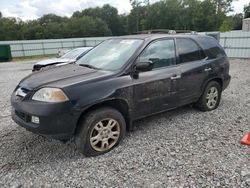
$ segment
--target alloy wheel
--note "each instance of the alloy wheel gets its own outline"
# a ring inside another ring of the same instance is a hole
[[[218,94],[218,89],[216,87],[212,87],[208,90],[206,98],[206,103],[208,108],[211,109],[215,107],[217,103],[219,95]]]
[[[96,124],[93,128],[90,135],[90,144],[93,149],[101,152],[106,151],[113,147],[118,141],[120,136],[120,127],[119,123],[115,120],[111,118],[107,118],[102,120],[97,123]]]

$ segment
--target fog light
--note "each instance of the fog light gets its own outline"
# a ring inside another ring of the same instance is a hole
[[[35,116],[32,116],[31,118],[31,122],[37,124],[39,124],[40,120],[39,122],[39,117]]]

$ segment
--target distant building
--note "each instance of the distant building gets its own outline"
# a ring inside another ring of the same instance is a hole
[[[247,18],[243,20],[242,32],[243,31],[249,31],[250,33],[250,18]]]

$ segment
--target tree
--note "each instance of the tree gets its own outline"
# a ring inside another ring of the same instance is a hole
[[[204,31],[211,31],[218,30],[223,22],[227,17],[227,12],[231,10],[231,4],[232,0],[205,0],[201,1],[197,0],[164,0],[158,1],[152,4],[146,3],[143,1],[135,0],[131,1],[132,9],[128,16],[128,20],[127,24],[128,32],[131,33],[139,30],[150,29],[172,29]]]
[[[24,22],[19,19],[3,17],[0,11],[0,40],[40,39],[79,37],[106,36],[113,35],[119,35],[130,34],[140,30],[157,29],[165,29],[205,31],[226,31],[234,29],[240,29],[242,25],[243,14],[228,15],[228,12],[231,11],[231,4],[233,0],[163,0],[155,1],[151,4],[149,0],[130,0],[132,7],[130,14],[125,14],[119,15],[117,9],[107,4],[101,7],[89,8],[75,12],[70,18],[66,17],[62,17],[54,14],[47,14],[38,19]],[[250,16],[250,4],[244,8],[244,15],[246,18]]]
[[[41,25],[40,25],[38,20],[31,20],[33,21],[29,21],[24,24],[23,29],[23,36],[24,36],[23,38],[27,40],[27,39],[31,40],[32,39],[43,39],[45,38],[45,34],[44,27]]]
[[[202,28],[200,28],[200,23],[203,22],[204,17],[206,17],[203,14],[203,10],[201,4],[201,2],[196,0],[184,0],[182,5],[181,6],[181,15],[184,15],[179,18],[180,23],[179,24],[180,29],[189,30],[193,30],[198,31]]]
[[[214,31],[219,30],[219,28],[223,22],[226,16],[225,13],[221,12],[222,11],[217,11],[217,4],[210,0],[204,0],[201,4],[202,13],[199,24],[200,31]]]
[[[98,18],[88,17],[89,16],[84,16],[80,18],[73,18],[68,22],[66,27],[70,32],[67,33],[70,34],[66,37],[87,37],[94,36],[92,37],[103,36],[107,36],[111,35],[111,32],[106,23],[102,20]]]
[[[248,5],[244,7],[244,18],[250,18],[250,2]]]
[[[43,36],[43,38],[48,39],[64,38],[66,34],[65,31],[65,23],[66,23],[70,20],[66,17],[61,17],[54,14],[48,14],[38,19],[37,25],[38,23],[39,25],[40,26],[35,26],[40,30],[39,34],[37,33],[38,36]]]
[[[159,11],[158,3],[155,7],[154,5],[158,2],[152,4],[151,5],[149,0],[130,0],[130,1],[132,8],[132,9],[129,15],[128,16],[128,27],[127,27],[129,32],[132,33],[143,30],[151,29],[155,28],[156,23],[152,23],[155,21],[160,19],[158,18],[157,20],[156,15],[158,9]],[[155,9],[153,8],[157,7],[155,12],[151,9]],[[162,1],[160,1],[160,4],[164,2]]]
[[[20,19],[12,18],[1,18],[0,21],[0,40],[15,40],[22,39],[22,31],[23,23]],[[20,32],[17,32],[18,31]]]
[[[216,13],[218,14],[222,12],[227,13],[231,11],[232,11],[232,9],[231,5],[233,0],[212,0],[212,3],[215,4],[216,8]]]
[[[118,14],[118,10],[115,8],[107,4],[103,6],[101,10],[101,19],[106,22],[113,35],[119,35],[123,34],[123,30],[124,30],[123,26],[121,24],[120,18]]]
[[[134,33],[141,30],[144,30],[148,27],[145,27],[145,22],[147,11],[147,7],[143,6],[142,7],[140,2],[136,2],[138,3],[136,5],[135,2],[132,5],[133,8],[128,16],[128,26],[127,24],[128,32],[130,33]]]
[[[238,14],[234,14],[236,15],[232,16],[233,24],[233,30],[241,30],[242,29],[242,25],[243,15],[242,13]]]
[[[225,19],[220,27],[219,31],[220,30],[222,32],[224,32],[229,31],[233,29],[233,23],[232,19]]]
[[[113,7],[108,4],[106,4],[102,7],[90,8],[86,9],[81,12],[78,11],[73,13],[73,17],[79,18],[85,16],[87,16],[102,19],[108,26],[112,33],[112,35],[120,35],[124,34],[124,28],[122,24],[121,23],[120,17],[118,14],[118,10],[114,7]]]
[[[2,18],[2,13],[0,11],[0,18]]]
[[[68,18],[66,17],[61,17],[57,15],[53,14],[47,14],[38,19],[39,24],[44,25],[42,24],[55,23],[60,23],[68,20]]]

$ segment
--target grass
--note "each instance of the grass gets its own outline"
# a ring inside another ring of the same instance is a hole
[[[12,61],[10,62],[28,61],[26,60],[28,60],[43,59],[56,57],[56,54],[52,54],[48,55],[42,55],[32,56],[18,57],[13,57]]]

